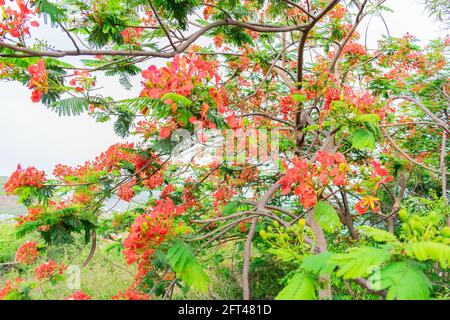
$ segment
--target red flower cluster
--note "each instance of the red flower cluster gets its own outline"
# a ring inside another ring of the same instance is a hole
[[[327,90],[325,94],[325,99],[324,110],[327,111],[329,110],[333,101],[337,101],[340,100],[340,94],[338,89],[334,88],[331,88]]]
[[[15,38],[19,38],[30,34],[29,30],[30,26],[34,27],[38,27],[39,23],[36,21],[29,21],[30,17],[36,13],[29,9],[26,3],[22,0],[16,0],[16,3],[19,10],[14,10],[9,7],[1,8],[2,12],[2,19],[0,22],[0,37],[3,37],[7,34]],[[4,0],[0,0],[0,5],[4,7],[5,3]]]
[[[43,212],[43,209],[40,207],[28,207],[27,210],[28,211],[26,215],[19,215],[17,218],[17,224],[20,225],[26,222],[33,221],[37,220],[38,216]]]
[[[65,298],[64,300],[91,300],[92,298],[91,296],[87,295],[81,291],[76,291],[70,296]]]
[[[69,186],[88,183],[88,185],[75,189],[71,198],[71,202],[81,204],[86,204],[90,202],[100,190],[100,185],[92,182],[92,177],[98,176],[98,179],[108,176],[106,175],[112,171],[119,172],[125,170],[124,167],[129,168],[133,167],[135,172],[135,178],[120,186],[116,192],[117,196],[122,200],[129,201],[135,196],[135,192],[132,187],[139,181],[139,185],[149,189],[153,189],[163,184],[164,180],[162,170],[158,168],[161,163],[160,159],[154,154],[143,155],[137,154],[132,143],[124,143],[111,146],[107,150],[96,157],[94,161],[87,161],[82,165],[74,167],[63,165],[56,165],[53,173],[56,177]],[[128,176],[128,171],[121,174]],[[118,176],[114,175],[111,179]]]
[[[233,190],[233,186],[221,185],[223,186],[218,187],[218,190],[213,194],[214,200],[214,201],[213,205],[216,210],[218,209],[219,205],[229,202],[229,200],[237,193]]]
[[[342,52],[342,54],[349,54],[357,56],[360,55],[364,55],[367,53],[365,49],[361,44],[357,43],[348,43],[344,48]]]
[[[29,83],[29,89],[33,89],[31,98],[33,102],[39,102],[44,94],[48,92],[47,72],[46,71],[45,64],[44,60],[40,59],[36,65],[30,65],[27,69],[31,76]]]
[[[43,184],[46,180],[44,171],[40,171],[33,167],[29,167],[23,170],[19,163],[16,171],[14,171],[5,184],[4,189],[7,194],[15,194],[18,188],[25,187],[33,187],[42,188]]]
[[[6,280],[4,288],[0,289],[0,300],[4,300],[7,296],[13,292],[18,289],[19,284],[23,281],[23,279],[17,278],[16,280],[15,278],[15,283],[11,283],[11,281],[10,280]]]
[[[376,161],[372,160],[371,163],[373,167],[372,178],[377,181],[376,182],[376,188],[378,188],[380,184],[388,183],[389,182],[393,181],[394,177],[389,175],[389,171],[385,168],[382,167],[381,164]]]
[[[144,32],[144,28],[127,28],[121,32],[121,34],[124,40],[123,40],[125,44],[134,44],[138,46],[140,46],[140,42],[138,41],[141,37]]]
[[[67,176],[78,177],[82,177],[89,174],[103,170],[110,172],[113,170],[120,170],[125,162],[133,164],[136,171],[141,170],[144,166],[148,166],[148,163],[152,161],[159,161],[155,158],[145,158],[137,154],[133,151],[134,145],[133,143],[119,143],[111,146],[104,152],[97,156],[94,161],[88,161],[81,165],[76,167],[72,167],[60,164],[56,165],[53,174],[60,179],[65,180]]]
[[[35,270],[36,278],[37,280],[48,279],[53,277],[59,274],[63,274],[66,268],[66,267],[63,263],[59,264],[52,260],[50,260],[38,266]]]
[[[146,139],[150,138],[157,130],[157,128],[154,122],[150,121],[140,120],[142,121],[137,122],[135,131],[133,132],[139,135],[142,135],[143,138]]]
[[[170,233],[173,223],[173,218],[183,213],[185,208],[182,206],[175,206],[170,198],[170,199],[157,201],[156,205],[151,211],[136,218],[131,227],[130,233],[124,241],[123,245],[124,249],[123,252],[129,265],[139,260],[138,267],[138,278],[145,276],[150,267],[149,266],[148,259],[153,253],[154,248],[166,240],[166,238]]]
[[[33,241],[29,241],[20,246],[16,252],[16,261],[19,263],[28,265],[32,264],[37,260],[39,253],[37,249],[37,243]]]
[[[203,18],[206,20],[208,20],[212,14],[213,15],[216,11],[216,9],[215,7],[211,5],[212,6],[205,6],[203,10]],[[212,1],[205,1],[207,3]],[[212,4],[214,3],[209,3]]]
[[[222,47],[223,43],[225,39],[225,37],[223,35],[219,34],[220,35],[216,35],[213,39],[215,46],[218,48]]]
[[[297,109],[299,104],[298,102],[294,100],[293,95],[297,95],[301,94],[301,90],[297,90],[291,89],[291,91],[289,95],[285,96],[279,98],[281,112],[284,116],[284,119],[289,119],[288,115],[293,114]]]
[[[374,184],[373,191],[374,191],[382,184],[387,183],[394,180],[393,176],[389,176],[389,171],[381,166],[377,161],[373,160],[371,162],[373,169],[371,176]],[[354,208],[360,215],[364,214],[370,210],[374,212],[379,212],[380,208],[379,198],[370,195],[366,195],[359,201],[355,204]]]
[[[294,167],[287,169],[286,175],[279,180],[282,187],[282,194],[289,194],[294,184],[294,194],[300,196],[300,203],[306,208],[314,206],[317,202],[317,194],[316,190],[329,184],[331,180],[334,185],[341,186],[346,183],[346,175],[348,170],[348,166],[344,157],[341,153],[332,154],[325,151],[317,151],[316,162],[312,163],[304,159],[299,159],[295,158],[293,161]]]
[[[155,159],[147,159],[137,154],[133,151],[134,145],[133,143],[120,143],[109,147],[107,151],[102,153],[100,156],[96,157],[95,162],[93,163],[95,170],[103,170],[105,169],[109,171],[116,169],[120,169],[123,163],[126,162],[132,163],[134,166],[136,171],[138,171],[148,164],[149,161],[153,161]]]
[[[338,5],[331,11],[330,12],[330,16],[334,19],[335,19],[339,20],[343,18],[347,12],[347,10],[344,6],[340,5]]]
[[[91,77],[89,72],[85,70],[75,70],[74,73],[74,78],[71,79],[69,83],[71,86],[75,87],[75,91],[79,92],[83,92],[95,86],[96,82],[95,83],[95,78]]]
[[[133,189],[131,188],[135,185],[136,181],[134,180],[133,180],[129,182],[121,185],[119,188],[118,193],[119,198],[122,200],[129,202],[135,195],[135,193]]]
[[[228,96],[225,88],[223,87],[218,88],[220,89],[212,88],[209,89],[209,93],[212,98],[216,104],[218,112],[222,114],[226,112],[226,107],[228,104]]]
[[[374,197],[369,195],[365,195],[361,200],[356,203],[354,207],[357,212],[361,215],[364,214],[370,209],[374,212],[379,212],[380,208],[379,198]]]
[[[197,120],[201,122],[203,126],[210,128],[215,128],[214,122],[207,118],[207,112],[215,105],[219,113],[224,113],[228,102],[228,95],[224,88],[219,85],[220,77],[218,73],[218,61],[205,61],[202,56],[192,52],[188,54],[175,56],[173,60],[167,63],[166,67],[158,68],[153,65],[146,70],[142,72],[144,89],[141,92],[141,96],[149,97],[155,99],[161,99],[166,93],[172,93],[188,97],[197,102],[202,103],[199,114],[192,117],[190,122]],[[172,131],[180,127],[184,127],[187,123],[174,117],[168,120],[166,124],[160,126],[160,137],[163,139],[169,137]],[[177,108],[177,103],[168,98],[163,101],[171,106],[172,114],[176,116]],[[147,114],[148,108],[141,110],[142,114]],[[209,94],[205,95],[206,90]],[[199,92],[201,91],[201,99]]]
[[[143,82],[145,88],[141,91],[141,96],[146,96],[157,99],[161,98],[166,93],[176,93],[185,96],[189,96],[195,86],[203,85],[205,80],[209,81],[214,79],[216,84],[220,81],[220,77],[217,72],[218,64],[215,62],[204,61],[201,56],[193,53],[189,55],[175,56],[172,62],[168,62],[166,67],[158,68],[154,65],[151,66],[146,70],[142,72],[142,76],[147,81]]]

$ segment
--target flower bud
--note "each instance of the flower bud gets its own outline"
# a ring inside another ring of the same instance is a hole
[[[304,219],[299,219],[298,224],[299,229],[302,230],[303,230],[304,227],[306,223],[306,220]]]
[[[261,238],[265,240],[267,239],[267,234],[265,230],[261,230],[259,233]]]

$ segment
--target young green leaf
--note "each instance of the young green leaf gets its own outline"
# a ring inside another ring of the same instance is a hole
[[[299,272],[292,277],[289,281],[286,287],[276,296],[275,300],[314,300],[316,297],[316,283],[312,276],[307,273],[303,272]]]
[[[160,97],[162,101],[169,100],[170,100],[178,104],[185,105],[183,106],[188,106],[192,105],[192,101],[187,98],[184,96],[174,93],[166,93]]]
[[[327,232],[334,232],[337,228],[341,226],[341,222],[337,213],[333,206],[331,206],[328,202],[324,201],[320,201],[316,204],[315,211],[315,216],[314,216],[316,220],[323,229]]]
[[[339,268],[336,275],[341,276],[345,279],[353,279],[370,275],[373,271],[375,269],[387,261],[391,255],[388,250],[369,247],[359,247],[349,249],[347,253],[337,254],[333,257],[331,259]]]
[[[88,109],[89,105],[88,99],[84,97],[72,97],[64,99],[58,100],[54,102],[49,106],[54,109],[59,116],[64,116],[79,115]]]
[[[192,250],[189,245],[184,242],[180,241],[176,241],[172,247],[168,251],[167,256],[167,260],[175,272],[177,276],[189,285],[196,289],[200,291],[207,291],[209,279],[208,275],[204,271],[204,269],[197,260]]]
[[[398,242],[397,238],[392,234],[384,230],[379,229],[367,226],[362,226],[358,228],[358,229],[362,235],[372,238],[376,241],[379,242]]]
[[[400,262],[396,262],[389,265],[378,273],[375,273],[369,280],[371,283],[373,288],[380,289],[387,289],[388,291],[386,298],[388,300],[422,300],[429,299],[430,295],[430,289],[431,283],[421,269],[418,264],[408,261],[402,261]]]
[[[420,242],[412,242],[408,243],[405,249],[407,255],[415,258],[420,261],[424,261],[429,260],[438,261],[441,267],[445,270],[450,264],[450,246],[443,243],[434,242],[430,241],[422,241]]]
[[[366,147],[372,150],[375,148],[375,139],[372,133],[366,129],[359,129],[352,134],[351,141],[352,145],[354,148],[362,150],[366,148]]]
[[[332,256],[333,258],[333,253],[328,252],[324,252],[316,255],[310,255],[305,257],[300,267],[304,270],[318,275],[331,274],[336,267],[335,263],[331,261]]]

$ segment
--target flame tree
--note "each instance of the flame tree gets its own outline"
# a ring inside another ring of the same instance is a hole
[[[345,294],[357,299],[411,299],[448,298],[448,270],[450,255],[450,225],[447,189],[449,83],[447,59],[449,39],[436,39],[423,48],[411,34],[400,38],[387,36],[379,39],[377,49],[364,45],[369,35],[362,27],[365,20],[382,19],[389,1],[292,0],[218,1],[181,0],[1,1],[2,19],[0,23],[0,75],[3,80],[18,81],[29,88],[31,100],[68,117],[86,113],[99,122],[114,121],[114,131],[121,137],[134,136],[134,143],[115,144],[94,159],[74,167],[58,164],[52,173],[18,166],[3,188],[28,208],[17,220],[17,236],[38,232],[39,242],[27,242],[17,251],[16,262],[35,268],[36,278],[9,282],[0,292],[2,299],[26,298],[32,282],[60,281],[70,261],[45,261],[45,246],[76,242],[78,232],[92,248],[84,263],[85,267],[95,254],[98,240],[107,238],[120,248],[128,263],[138,265],[134,281],[127,290],[111,298],[121,299],[170,299],[178,287],[207,291],[213,266],[209,255],[218,247],[239,244],[231,256],[240,262],[243,300],[252,298],[250,268],[257,252],[259,261],[269,264],[274,258],[285,270],[282,288],[276,295],[277,299],[336,299]],[[173,136],[182,129],[192,143],[203,144],[217,140],[211,132],[256,132],[259,139],[278,133],[276,144],[244,143],[237,148],[242,161],[218,156],[201,158],[186,152],[183,162],[173,154],[179,143]],[[112,77],[125,89],[131,89],[133,80],[140,79],[140,93],[121,100],[99,94],[97,75]],[[68,45],[62,47],[35,36],[42,24],[65,35]],[[129,203],[128,209],[111,217],[104,215],[106,200],[117,199]],[[255,147],[274,151],[268,157],[251,157]],[[90,299],[84,292],[76,292],[68,299]]]

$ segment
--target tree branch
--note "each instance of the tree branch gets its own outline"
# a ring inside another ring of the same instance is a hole
[[[252,220],[249,232],[246,240],[245,247],[243,266],[242,275],[243,297],[243,300],[249,300],[250,298],[249,277],[249,273],[251,253],[251,246],[253,237],[255,233],[258,218],[256,217],[252,219]]]
[[[411,162],[431,172],[439,174],[441,173],[441,171],[431,168],[417,161],[410,156],[397,145],[387,131],[382,127],[380,127],[380,131],[382,132],[383,136],[387,138],[390,144],[405,158]],[[446,172],[446,175],[450,175],[450,172]]]

